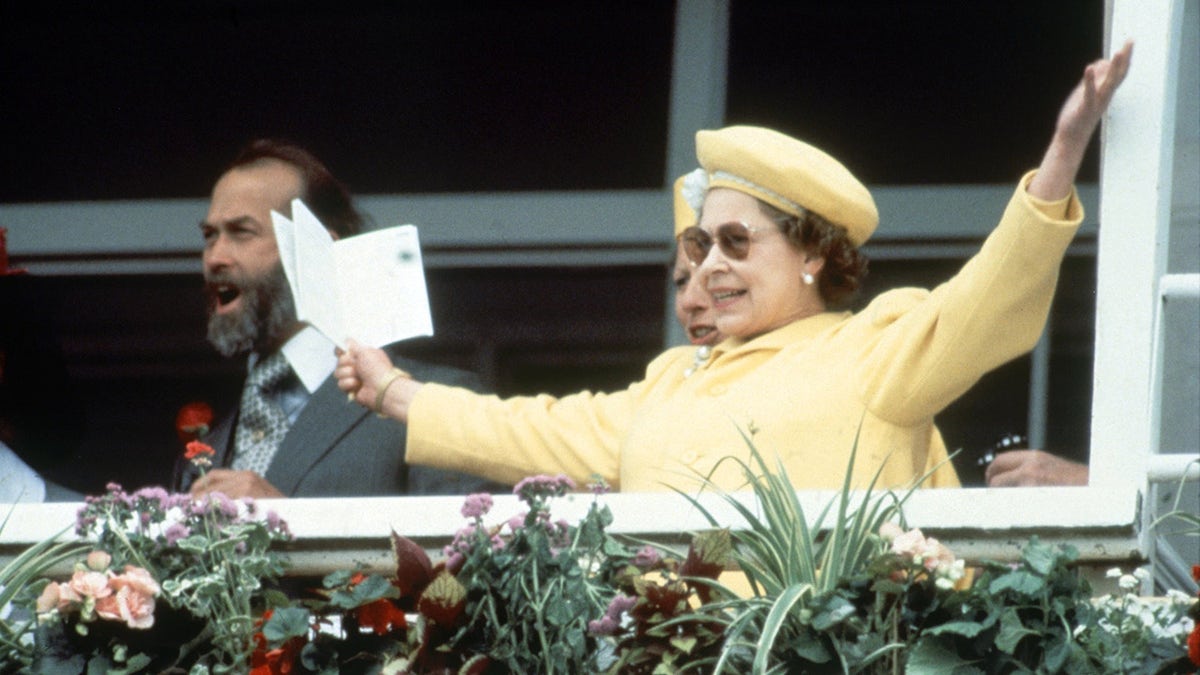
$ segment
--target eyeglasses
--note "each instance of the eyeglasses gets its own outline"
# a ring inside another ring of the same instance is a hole
[[[709,253],[715,241],[724,256],[734,260],[745,260],[749,253],[751,234],[757,229],[743,222],[728,222],[715,227],[715,237],[698,226],[690,226],[679,237],[686,256],[692,265],[700,265]]]

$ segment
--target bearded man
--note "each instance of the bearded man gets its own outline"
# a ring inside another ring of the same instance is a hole
[[[331,377],[336,361],[333,342],[297,319],[294,301],[281,263],[270,214],[272,209],[290,217],[290,201],[300,197],[336,239],[360,233],[364,219],[354,206],[347,190],[314,155],[296,145],[272,140],[252,141],[216,181],[209,209],[199,228],[204,238],[203,267],[209,315],[207,339],[224,357],[247,358],[247,376],[238,408],[223,416],[202,440],[215,448],[214,467],[200,478],[191,466],[181,463],[176,473],[176,487],[198,495],[217,490],[235,498],[463,494],[504,488],[464,474],[409,466],[404,462],[405,425],[377,417],[359,406],[349,405]],[[399,357],[398,366],[415,376],[477,388],[478,378],[467,372]]]

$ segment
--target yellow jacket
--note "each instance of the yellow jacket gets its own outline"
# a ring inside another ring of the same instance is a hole
[[[645,379],[610,395],[585,392],[559,398],[545,395],[504,399],[431,383],[420,389],[409,409],[407,461],[474,473],[509,484],[536,473],[565,473],[582,484],[596,473],[622,491],[662,490],[671,485],[690,492],[698,486],[697,476],[708,475],[725,491],[744,488],[743,472],[723,457],[749,458],[745,432],[772,467],[779,456],[797,488],[840,489],[857,433],[859,439],[853,483],[861,488],[881,465],[880,487],[902,487],[937,466],[926,486],[959,486],[933,417],[990,370],[1032,349],[1043,329],[1064,252],[1084,215],[1075,194],[1058,204],[1041,203],[1023,191],[1032,172],[1023,178],[1001,221],[980,250],[955,277],[931,291],[906,288],[883,293],[858,314],[830,312],[806,318],[750,340],[726,339],[693,374],[695,347],[677,347],[663,353],[648,365]]]

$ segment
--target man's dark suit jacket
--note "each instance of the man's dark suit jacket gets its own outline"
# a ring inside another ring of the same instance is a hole
[[[462,473],[409,465],[405,461],[406,425],[393,419],[379,417],[356,402],[349,402],[331,374],[314,392],[283,440],[265,475],[266,480],[288,497],[326,497],[424,495],[447,495],[507,491],[504,486]],[[478,390],[480,383],[476,375],[463,370],[411,360],[391,353],[394,363],[420,381],[431,381]],[[220,419],[202,440],[216,450],[213,466],[227,467],[232,460],[234,431],[239,411],[235,410]],[[176,489],[185,492],[197,475],[194,468],[184,462],[176,472]]]

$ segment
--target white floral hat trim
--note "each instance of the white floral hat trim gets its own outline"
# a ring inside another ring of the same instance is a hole
[[[681,190],[681,194],[689,206],[694,212],[698,213],[701,209],[708,187],[708,176],[704,169],[697,168],[685,176]]]

